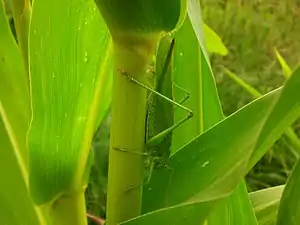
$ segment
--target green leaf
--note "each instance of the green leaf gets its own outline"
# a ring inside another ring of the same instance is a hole
[[[1,145],[0,158],[0,175],[3,179],[0,188],[0,224],[20,224],[43,225],[47,224],[43,215],[41,211],[34,207],[28,194],[27,185],[27,172],[20,164],[17,157],[20,156],[17,151],[12,144],[5,127],[2,119],[0,116],[0,141]]]
[[[203,23],[203,29],[205,38],[205,42],[207,50],[210,53],[216,53],[221,55],[224,56],[228,54],[228,50],[227,49],[223,43],[221,38],[210,28],[207,24]]]
[[[299,180],[300,172],[300,163],[299,159],[293,170],[288,180],[283,192],[279,207],[277,219],[277,225],[295,225],[300,223],[300,204],[299,197],[300,178]]]
[[[82,191],[86,184],[83,176],[89,154],[90,144],[98,115],[101,115],[101,111],[106,110],[107,102],[102,102],[102,97],[106,87],[105,83],[106,77],[110,75],[111,43],[107,28],[101,18],[93,1],[62,1],[58,0],[52,1],[35,0],[33,6],[29,43],[30,49],[30,74],[33,116],[29,134],[30,164],[30,188],[31,194],[36,204],[41,204],[56,200],[63,194]]]
[[[276,57],[282,68],[284,76],[287,78],[289,78],[291,76],[292,72],[291,68],[288,65],[284,59],[275,47],[274,49]]]
[[[220,225],[220,224],[224,225],[228,224],[229,225],[238,225],[243,224],[252,225],[250,224],[256,225],[257,223],[251,203],[248,195],[247,194],[247,188],[244,181],[239,183],[237,189],[228,197],[227,197],[223,204],[215,208],[211,213],[207,223],[207,225]]]
[[[22,63],[22,60],[19,48],[15,42],[6,19],[2,2],[1,1],[0,8],[0,77],[0,81],[1,89],[0,87],[1,113],[4,119],[4,122],[7,128],[10,132],[10,138],[13,139],[14,146],[21,155],[25,170],[27,167],[26,135],[30,120],[30,110],[29,91],[28,78]]]
[[[21,224],[46,225],[46,220],[40,209],[35,208],[30,199],[28,193],[28,179],[27,162],[26,135],[30,120],[30,109],[28,79],[23,66],[22,61],[21,54],[14,40],[4,13],[3,2],[0,2],[0,141],[1,145],[0,158],[0,177],[5,178],[0,186],[0,224]]]
[[[284,188],[283,184],[282,186],[278,186],[261,190],[254,192],[250,193],[249,196],[251,200],[255,213],[259,225],[275,225],[276,221],[277,212],[281,196],[284,189]]]
[[[211,211],[213,204],[209,203],[195,203],[184,205],[179,205],[174,207],[166,208],[148,213],[125,222],[121,223],[123,225],[141,225],[164,224],[180,225],[185,224],[194,224],[196,225],[203,224],[207,215]]]
[[[246,189],[241,188],[233,192],[231,196],[226,201],[224,205],[217,206],[215,213],[211,213],[208,221],[212,222],[210,219],[217,217],[219,218],[221,217],[228,218],[226,221],[231,225],[231,221],[237,221],[237,224],[239,224],[239,220],[243,220],[244,214],[248,216],[247,219],[251,219],[246,223],[250,223],[254,221],[253,214],[249,203]],[[220,107],[217,101],[212,101],[212,98],[217,98],[219,102],[217,93],[213,92],[206,88],[209,82],[203,79],[201,88],[203,89],[203,105],[207,112],[203,111],[203,120],[208,122],[207,127],[204,122],[204,130],[209,128],[221,119],[223,115],[222,112],[218,114],[217,113]],[[194,3],[189,5],[190,7],[189,9],[194,29],[197,35],[198,41],[204,50],[204,42],[202,36],[203,36],[200,27],[196,25],[201,23],[201,18],[198,17],[202,14],[196,10],[201,8],[197,5],[197,1],[194,1]],[[237,205],[244,205],[244,211],[239,210],[235,210],[233,214],[227,212],[232,209],[238,209]],[[213,79],[213,75],[211,71],[210,76],[206,76],[205,78]],[[208,62],[208,57],[203,50],[204,55],[207,60],[204,62]],[[216,122],[211,123],[213,117]],[[243,186],[242,182],[239,186]],[[210,82],[214,85],[216,83]]]
[[[189,5],[189,15],[182,26],[175,35],[176,40],[174,60],[174,81],[175,83],[189,92],[189,99],[183,104],[192,110],[194,115],[189,121],[180,126],[180,129],[176,129],[173,133],[172,152],[175,152],[185,144],[211,126],[221,120],[223,116],[212,71],[210,66],[209,59],[205,51],[203,37],[200,26],[196,34],[193,29],[193,25],[198,28],[199,22],[201,25],[201,17],[197,14],[190,12],[191,8]],[[177,121],[185,116],[186,112],[179,110],[175,110],[175,120]],[[175,96],[178,100],[182,94],[182,90],[175,89]],[[192,25],[191,20],[197,21]],[[202,44],[199,47],[199,42]]]
[[[254,88],[243,80],[237,76],[237,75],[226,68],[224,68],[224,70],[225,74],[229,76],[232,80],[242,87],[250,94],[255,98],[261,97],[262,95],[259,91]],[[289,140],[290,142],[293,146],[293,148],[289,148],[293,154],[297,157],[298,157],[300,150],[300,141],[297,135],[291,127],[290,127],[285,131],[285,135]]]
[[[172,162],[171,166],[174,171],[168,194],[171,205],[188,200],[199,201],[210,200],[214,198],[225,196],[233,191],[241,177],[243,177],[250,168],[277,139],[284,131],[300,114],[299,102],[299,98],[293,94],[299,86],[300,80],[300,69],[298,69],[286,84],[284,88],[276,90],[253,102],[235,113],[185,146],[172,157]],[[181,185],[180,194],[177,189],[181,183],[189,183],[190,185],[183,187]],[[201,177],[201,180],[197,180],[196,177]],[[250,158],[252,152],[256,153]],[[246,163],[251,160],[248,167]]]

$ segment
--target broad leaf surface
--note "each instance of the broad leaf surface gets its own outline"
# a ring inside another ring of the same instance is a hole
[[[276,225],[296,225],[300,224],[300,194],[299,190],[300,186],[300,161],[298,160],[285,186],[280,203],[278,212],[277,221]]]
[[[251,200],[255,213],[259,225],[275,225],[276,223],[276,218],[279,204],[284,188],[283,184],[282,186],[278,186],[261,190],[254,192],[250,193],[249,196]]]
[[[107,102],[101,102],[106,86],[106,77],[110,75],[111,43],[108,31],[93,1],[83,1],[77,0],[73,1],[61,0],[50,1],[34,0],[29,42],[30,52],[30,73],[33,117],[29,134],[30,162],[30,190],[33,198],[37,204],[46,203],[69,191],[78,191],[86,185],[83,176],[88,158],[90,145],[96,121],[102,111],[106,111]]]
[[[195,35],[192,24],[188,17],[183,25],[176,34],[175,65],[175,83],[189,91],[190,97],[184,104],[193,110],[194,116],[192,119],[184,124],[178,129],[174,131],[172,147],[174,152],[175,151],[180,148],[183,144],[191,139],[222,119],[223,115],[216,90],[214,81],[207,54],[203,45],[204,41],[201,29],[197,24],[202,24],[201,18],[195,9],[200,7],[194,2],[194,8],[192,4],[189,7],[189,15],[194,22]],[[152,193],[148,195],[144,195],[145,202],[144,207],[145,211],[153,210],[155,207],[159,208],[159,206],[155,206],[156,201],[152,201],[154,196],[165,199],[166,191],[161,191],[159,187],[145,189],[144,193],[146,192]],[[247,213],[251,216],[253,213],[250,206],[247,193],[245,189],[240,188],[234,194],[237,198],[239,204],[243,203],[248,209]],[[222,204],[216,213],[212,214],[212,217],[228,217],[227,212],[223,207],[230,208],[236,202],[232,197],[226,204]],[[184,112],[177,110],[175,113],[177,120],[184,116]],[[181,90],[175,89],[176,98],[181,99],[177,96],[183,95]],[[240,217],[243,218],[245,211],[241,212]],[[165,171],[166,174],[171,171]],[[241,191],[244,194],[241,196]]]
[[[40,210],[34,208],[28,193],[28,175],[27,166],[28,153],[26,147],[26,135],[30,120],[30,108],[29,95],[28,78],[23,67],[21,55],[18,47],[14,40],[4,13],[3,2],[0,2],[0,141],[1,145],[0,150],[0,176],[2,180],[0,187],[0,224],[19,224],[46,225],[45,219]]]

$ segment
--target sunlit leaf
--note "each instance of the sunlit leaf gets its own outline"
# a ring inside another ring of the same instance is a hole
[[[287,78],[289,78],[292,73],[292,71],[290,67],[288,65],[284,59],[281,55],[276,48],[274,49],[276,57],[282,68],[284,76]]]
[[[111,73],[109,68],[111,59],[111,41],[107,30],[93,1],[43,1],[35,0],[33,6],[33,11],[30,32],[30,63],[33,119],[31,125],[29,135],[30,161],[30,190],[35,203],[40,204],[54,200],[61,195],[70,191],[80,190],[86,185],[83,175],[89,153],[90,144],[98,115],[101,115],[101,111],[106,110],[107,102],[102,102],[105,91],[107,78]]]
[[[255,213],[259,225],[275,225],[278,208],[281,196],[284,189],[284,188],[283,184],[282,186],[278,186],[261,190],[254,192],[250,193],[249,196],[251,200]]]
[[[205,38],[205,42],[207,50],[210,53],[216,53],[221,55],[224,56],[228,54],[228,50],[227,49],[223,43],[221,38],[205,23],[203,25],[203,29]]]

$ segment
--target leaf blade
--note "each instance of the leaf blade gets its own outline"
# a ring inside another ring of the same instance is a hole
[[[83,176],[89,152],[89,143],[92,138],[97,117],[103,85],[102,84],[109,72],[101,73],[101,66],[106,67],[110,65],[111,51],[109,47],[110,39],[107,29],[99,14],[93,1],[84,2],[80,1],[34,1],[30,33],[30,53],[31,87],[33,118],[29,133],[29,144],[31,164],[30,188],[33,198],[38,205],[55,199],[62,194],[72,190],[78,190],[86,185]],[[47,8],[47,15],[43,12]],[[60,47],[55,43],[60,43]],[[59,3],[60,7],[56,8]]]

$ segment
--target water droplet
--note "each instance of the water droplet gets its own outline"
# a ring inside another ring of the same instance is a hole
[[[36,34],[36,30],[34,28],[33,33],[34,34]]]
[[[83,85],[81,82],[80,85],[81,89]]]
[[[84,62],[87,62],[88,60],[87,52],[85,52]]]
[[[88,23],[87,19],[84,23],[86,26]]]
[[[95,77],[93,77],[92,81],[94,84],[95,80]]]
[[[183,56],[183,52],[180,52],[180,56]]]
[[[68,116],[66,112],[64,115],[66,118]]]
[[[86,117],[84,116],[80,116],[76,119],[80,122],[87,120],[86,119]]]
[[[152,191],[152,190],[151,186],[149,189],[148,187],[148,191]]]
[[[211,162],[207,161],[203,163],[202,168],[206,167],[206,166]]]
[[[52,77],[54,80],[56,76],[54,72],[52,73]]]

